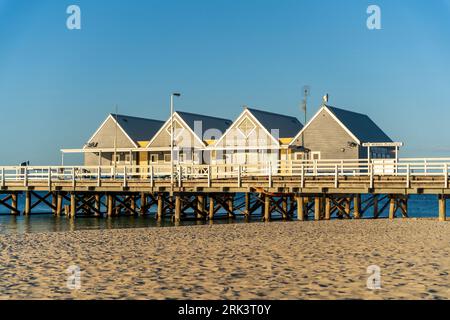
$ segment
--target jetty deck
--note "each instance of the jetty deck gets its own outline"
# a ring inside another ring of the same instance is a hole
[[[92,166],[0,167],[0,206],[6,207],[12,214],[31,214],[36,205],[46,205],[56,215],[64,214],[73,217],[80,213],[101,216],[112,216],[120,214],[148,214],[155,205],[157,219],[169,216],[176,222],[188,217],[199,219],[213,219],[219,210],[225,211],[231,219],[240,214],[250,217],[260,211],[264,221],[269,221],[276,212],[284,219],[329,219],[335,216],[339,218],[360,218],[369,213],[376,219],[384,209],[389,208],[389,217],[393,219],[398,215],[408,217],[408,196],[414,194],[433,194],[438,196],[440,221],[446,219],[445,203],[450,194],[449,181],[450,159],[442,158],[434,159],[336,160],[302,161],[283,161],[250,165],[225,164],[203,165],[185,164],[175,165],[172,170],[171,165],[137,166]],[[24,198],[22,207],[17,203]],[[18,196],[25,193],[25,197]]]

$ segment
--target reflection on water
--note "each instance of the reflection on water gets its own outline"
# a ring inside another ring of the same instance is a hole
[[[83,230],[115,229],[128,228],[165,227],[192,225],[219,224],[224,224],[249,222],[242,218],[234,220],[225,218],[212,221],[208,221],[190,220],[177,223],[172,222],[169,218],[165,220],[159,221],[151,216],[141,216],[137,217],[131,216],[125,216],[108,218],[86,217],[78,217],[75,219],[69,219],[64,216],[60,217],[53,216],[52,214],[39,214],[27,216],[15,216],[2,214],[0,217],[0,234],[44,232],[59,232]],[[252,221],[261,221],[256,218]]]
[[[3,213],[0,213],[0,234],[40,232],[58,232],[84,230],[115,229],[122,228],[170,227],[172,226],[215,224],[220,224],[241,223],[248,222],[243,218],[239,218],[235,220],[225,218],[225,216],[220,219],[213,221],[202,221],[190,220],[175,224],[168,219],[161,221],[157,221],[153,215],[136,217],[132,216],[125,216],[109,218],[79,217],[75,219],[69,219],[64,216],[60,217],[56,217],[51,214],[33,214],[30,216],[14,216]],[[437,217],[438,208],[437,197],[430,195],[418,195],[410,197],[408,204],[409,217]],[[257,222],[261,221],[261,216],[259,212],[252,218],[252,222]],[[369,208],[365,216],[370,218],[372,212]],[[388,213],[386,208],[380,217],[386,217]],[[362,208],[364,208],[364,196]],[[450,200],[446,204],[450,206]],[[450,207],[446,209],[450,210]]]

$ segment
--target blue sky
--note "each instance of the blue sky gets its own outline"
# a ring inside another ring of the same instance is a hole
[[[107,115],[118,105],[120,113],[166,120],[169,113],[169,93],[180,90],[184,95],[177,103],[177,109],[235,119],[245,105],[302,117],[299,107],[302,85],[311,85],[310,117],[321,103],[321,96],[328,92],[333,105],[368,114],[395,140],[406,142],[402,156],[450,156],[450,96],[447,92],[450,82],[450,1],[438,0],[433,1],[291,0],[228,1],[224,0],[162,0],[158,1],[80,0],[0,0],[0,87],[1,133],[0,164],[15,164],[28,159],[34,164],[57,164],[60,160],[59,148],[81,147]],[[371,4],[380,5],[382,12],[382,30],[371,31],[366,28],[367,8]],[[66,29],[66,8],[72,4],[80,5],[82,15],[82,30]]]

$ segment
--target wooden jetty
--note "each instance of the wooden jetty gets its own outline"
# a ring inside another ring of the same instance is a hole
[[[276,215],[284,219],[313,220],[327,220],[332,218],[357,219],[364,217],[378,218],[385,209],[389,208],[389,218],[408,217],[408,196],[415,194],[435,194],[439,203],[439,219],[444,221],[446,217],[446,199],[450,196],[449,179],[450,159],[439,159],[333,160],[303,161],[281,161],[250,165],[225,164],[211,165],[175,165],[172,172],[170,165],[140,166],[110,166],[0,167],[0,207],[15,215],[31,215],[38,205],[43,205],[56,215],[75,217],[82,214],[95,216],[144,215],[155,212],[158,219],[170,218],[177,222],[183,219],[215,219],[220,212],[228,218],[257,216],[268,222]]]

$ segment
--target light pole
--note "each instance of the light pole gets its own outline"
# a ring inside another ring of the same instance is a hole
[[[171,152],[170,156],[171,162],[171,193],[173,193],[174,171],[174,129],[173,125],[174,123],[173,119],[174,113],[174,97],[179,97],[182,95],[179,93],[173,93],[171,94],[170,103],[171,125],[171,138],[170,136],[171,144]]]

